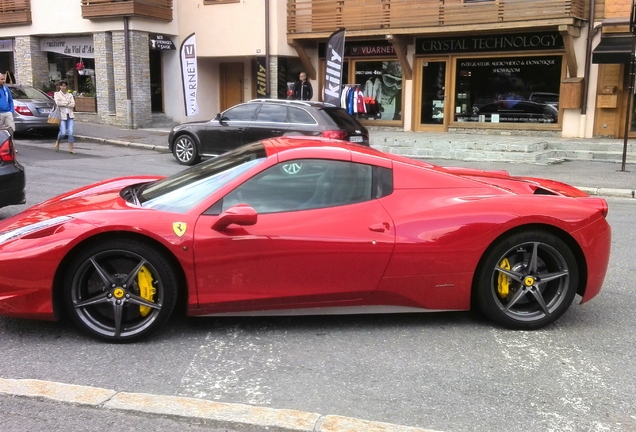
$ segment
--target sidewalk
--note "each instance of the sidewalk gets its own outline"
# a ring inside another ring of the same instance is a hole
[[[573,139],[550,137],[486,135],[476,136],[469,134],[410,132],[371,130],[371,146],[391,152],[399,152],[398,148],[386,147],[387,142],[412,140],[416,137],[435,143],[442,142],[446,145],[455,146],[458,150],[454,159],[433,159],[426,157],[421,158],[435,164],[451,166],[461,166],[482,169],[506,170],[512,175],[547,178],[564,182],[578,187],[591,195],[595,195],[636,198],[636,164],[626,163],[625,171],[621,171],[622,163],[595,161],[568,161],[550,164],[542,164],[522,162],[512,162],[508,160],[495,161],[489,160],[479,160],[480,151],[475,150],[465,151],[468,143],[483,142],[505,146],[531,146],[539,142],[551,141],[557,144],[568,143],[575,147],[578,143],[589,146],[594,143],[601,145],[616,145],[623,140],[598,139]],[[168,153],[168,137],[169,129],[124,129],[111,126],[88,123],[75,122],[75,139],[141,148]]]

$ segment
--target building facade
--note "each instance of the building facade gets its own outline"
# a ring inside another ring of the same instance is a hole
[[[81,120],[134,128],[151,126],[159,114],[176,123],[208,119],[236,103],[262,97],[284,98],[300,71],[306,71],[314,87],[314,99],[321,100],[325,81],[325,45],[330,34],[344,27],[346,36],[343,76],[345,90],[355,88],[364,93],[369,110],[356,114],[365,125],[416,131],[456,131],[540,134],[579,137],[636,135],[633,95],[630,86],[631,36],[629,22],[633,0],[187,0],[0,0],[0,68],[20,83],[31,84],[50,92],[61,78],[77,93]],[[196,91],[183,83],[181,44],[192,35],[196,35]],[[196,97],[197,110],[187,111],[187,100]]]

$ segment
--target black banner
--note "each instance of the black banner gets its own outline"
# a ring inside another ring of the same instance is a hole
[[[343,62],[345,39],[345,29],[341,29],[333,33],[330,37],[327,42],[325,53],[325,83],[323,95],[324,102],[332,104],[336,106],[341,106],[341,101]]]
[[[162,34],[158,34],[150,33],[149,36],[149,48],[152,50],[175,50],[176,48],[172,40],[167,36]]]

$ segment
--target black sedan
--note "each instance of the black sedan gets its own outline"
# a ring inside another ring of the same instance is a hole
[[[258,99],[232,107],[218,115],[211,121],[186,123],[174,127],[169,134],[169,148],[178,162],[185,165],[194,165],[204,156],[215,156],[245,144],[263,139],[287,135],[299,135],[318,136],[369,145],[369,137],[367,129],[345,110],[331,105],[318,102],[265,99]]]
[[[15,149],[12,137],[6,129],[0,129],[0,207],[11,205],[23,204],[26,202],[25,187],[25,172],[23,166],[17,162]]]

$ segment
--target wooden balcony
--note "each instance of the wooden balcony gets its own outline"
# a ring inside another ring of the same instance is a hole
[[[389,33],[394,34],[418,34],[471,31],[499,31],[507,29],[536,28],[548,28],[562,25],[580,27],[589,15],[589,2],[585,0],[345,0],[287,0],[288,20],[287,27],[289,40],[322,38],[340,28],[345,28],[350,36],[369,36]]]
[[[0,0],[0,25],[14,25],[31,24],[32,20],[31,15],[31,9],[30,0]]]
[[[81,0],[81,9],[83,18],[93,20],[115,18],[127,16],[128,17],[162,21],[168,22],[173,20],[173,0]]]

